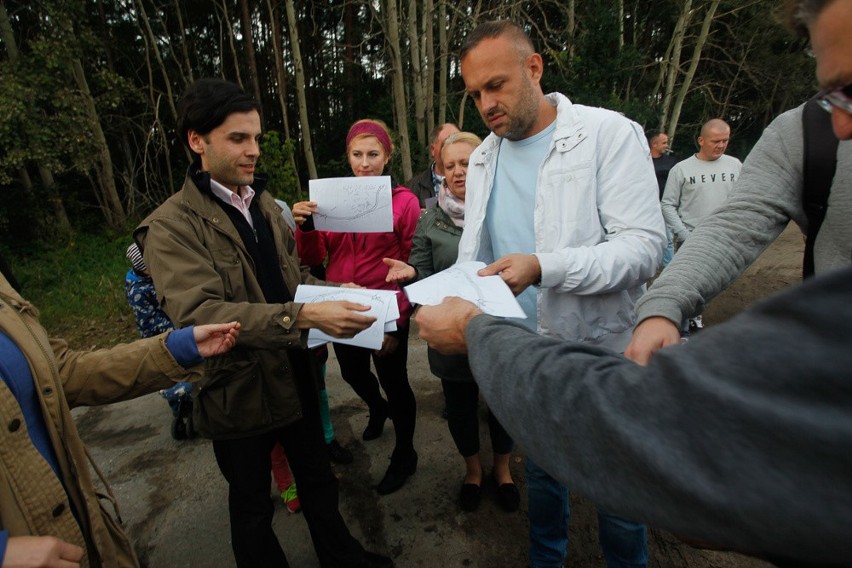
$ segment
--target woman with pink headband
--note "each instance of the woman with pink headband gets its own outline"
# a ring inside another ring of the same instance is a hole
[[[390,258],[407,261],[411,250],[412,239],[420,212],[418,198],[406,188],[398,186],[392,188],[393,231],[386,233],[334,233],[314,230],[311,215],[316,209],[315,202],[303,202],[294,207],[294,215],[299,226],[296,235],[302,263],[309,265],[321,264],[328,257],[326,275],[328,280],[338,282],[352,282],[370,289],[396,289],[400,315],[397,321],[397,331],[385,334],[382,348],[377,351],[335,343],[334,348],[343,378],[368,405],[369,419],[362,436],[365,441],[376,439],[382,434],[386,419],[391,418],[396,436],[395,445],[386,474],[375,489],[382,495],[397,491],[417,469],[417,454],[413,446],[416,412],[416,401],[408,380],[407,365],[409,322],[412,308],[397,284],[384,281],[387,271],[382,258]],[[346,153],[354,176],[382,176],[395,148],[384,122],[365,118],[352,124],[346,139]],[[371,370],[371,358],[376,370],[376,376]],[[382,395],[378,385],[384,390],[387,400]]]

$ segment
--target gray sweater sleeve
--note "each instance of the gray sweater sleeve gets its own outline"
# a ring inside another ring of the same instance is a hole
[[[753,262],[784,229],[791,219],[804,226],[805,218],[802,206],[802,183],[803,140],[801,118],[802,106],[778,116],[767,128],[743,164],[740,176],[725,204],[693,230],[688,239],[653,285],[637,304],[637,323],[651,316],[663,316],[676,323],[702,312],[705,304],[728,286]]]
[[[490,408],[512,436],[550,475],[597,502],[603,509],[676,532],[744,551],[812,561],[836,561],[852,557],[849,521],[852,504],[852,351],[848,344],[852,334],[852,267],[817,278],[762,303],[726,323],[706,330],[687,344],[660,351],[645,368],[605,349],[541,337],[513,323],[479,315],[466,328],[471,367]]]

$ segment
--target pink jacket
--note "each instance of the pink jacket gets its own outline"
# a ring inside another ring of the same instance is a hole
[[[412,239],[421,210],[416,196],[406,188],[399,186],[392,189],[393,231],[386,233],[337,233],[313,230],[304,233],[299,227],[296,233],[298,248],[302,263],[310,266],[322,264],[327,256],[326,279],[333,282],[344,283],[352,282],[371,289],[398,290],[397,299],[401,316],[397,321],[397,325],[406,325],[411,313],[412,308],[405,295],[396,284],[386,283],[387,268],[382,261],[384,257],[407,261],[412,247]]]

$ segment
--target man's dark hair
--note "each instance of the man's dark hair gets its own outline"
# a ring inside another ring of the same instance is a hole
[[[535,52],[533,44],[529,37],[520,26],[510,20],[495,20],[481,23],[467,35],[459,53],[459,60],[461,60],[473,49],[484,40],[497,38],[505,35],[510,37],[513,41],[520,58],[524,58]]]
[[[655,138],[661,135],[668,133],[662,130],[656,129],[652,130],[646,131],[646,136],[649,146]]]
[[[786,0],[784,7],[785,17],[789,26],[802,37],[809,38],[808,28],[822,11],[823,9],[836,0]]]
[[[210,78],[203,78],[196,81],[185,91],[178,104],[178,133],[183,143],[189,147],[188,140],[188,131],[193,130],[202,135],[206,135],[224,122],[228,116],[234,113],[249,112],[253,110],[260,112],[260,104],[246,93],[236,84],[222,79]]]

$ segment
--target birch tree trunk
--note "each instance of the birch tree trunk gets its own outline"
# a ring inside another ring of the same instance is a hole
[[[254,46],[253,35],[251,23],[251,11],[247,0],[240,0],[242,28],[245,46],[246,57],[255,100],[259,103],[262,101],[256,57]]]
[[[570,38],[569,53],[569,59],[573,59],[576,50],[575,43],[576,19],[575,15],[576,13],[576,0],[568,0],[568,15],[567,20],[568,26],[567,30]]]
[[[143,0],[137,0],[137,5],[139,12],[140,19],[149,38],[150,48],[158,64],[163,80],[169,106],[176,123],[178,120],[178,114],[176,109],[169,76],[165,67],[161,53],[158,47],[156,38],[150,25],[150,22],[145,9]]]
[[[672,116],[668,130],[670,139],[674,139],[678,121],[684,99],[688,93],[693,79],[695,75],[701,57],[701,53],[705,44],[717,9],[721,0],[712,0],[708,8],[703,21],[700,33],[693,51],[689,67],[687,71],[674,104],[672,111]]]
[[[222,15],[224,27],[225,27],[229,42],[230,49],[233,60],[234,70],[237,84],[242,88],[244,88],[240,70],[241,65],[240,64],[236,47],[234,41],[234,36],[232,24],[230,20],[227,5],[227,0],[222,0],[220,4],[222,9],[223,15]],[[222,67],[223,76],[224,78],[224,64]]]
[[[82,94],[84,104],[97,150],[97,161],[95,169],[97,183],[95,188],[108,226],[114,230],[122,230],[126,222],[126,214],[116,189],[111,155],[100,122],[92,95],[80,60],[76,58],[70,62],[71,72],[78,87]]]
[[[310,178],[314,179],[318,178],[313,152],[310,125],[308,115],[305,85],[304,68],[300,48],[296,17],[295,13],[294,0],[285,0],[289,34],[296,81],[296,91],[299,109],[303,148]]]
[[[425,104],[426,109],[425,122],[425,130],[427,134],[435,127],[434,106],[435,62],[434,39],[434,4],[433,0],[425,0],[424,3],[422,25],[422,35],[425,39],[423,71],[424,82],[423,89],[426,97]]]
[[[194,77],[192,65],[189,56],[187,48],[187,37],[181,9],[180,0],[175,0],[175,10],[179,27],[182,54],[184,61],[184,65],[186,69],[186,73],[185,80],[187,80],[187,86],[194,81]]]
[[[624,0],[618,0],[617,5],[619,35],[618,36],[618,47],[620,52],[622,51],[625,43],[624,38]]]
[[[271,30],[278,88],[277,88],[279,104],[281,109],[284,134],[284,139],[287,140],[291,139],[288,112],[286,102],[286,89],[287,81],[286,72],[283,62],[283,44],[281,34],[281,28],[279,24],[277,13],[278,9],[278,0],[266,0],[270,21]],[[299,178],[297,166],[294,153],[290,155],[290,160],[295,176],[298,185]],[[301,188],[297,188],[301,193]]]
[[[423,76],[421,62],[421,42],[426,38],[421,38],[418,32],[417,19],[417,10],[420,0],[409,0],[407,19],[410,53],[410,60],[412,73],[411,82],[415,107],[415,121],[417,140],[421,147],[425,147],[426,143],[425,124],[425,95],[423,87]]]
[[[660,129],[668,131],[669,117],[675,85],[680,71],[680,60],[684,37],[692,14],[692,0],[684,0],[683,8],[676,24],[672,38],[670,47],[671,55],[669,59],[664,61],[661,76],[666,75],[666,88],[662,106],[660,124]],[[673,133],[669,132],[670,138],[673,138]]]
[[[403,179],[412,179],[412,168],[408,127],[407,120],[407,108],[405,94],[399,31],[399,17],[397,0],[386,0],[387,9],[385,14],[386,18],[387,39],[390,56],[390,72],[392,76],[392,90],[395,112],[397,119],[397,129],[399,137]]]
[[[447,28],[447,17],[446,0],[438,0],[438,41],[439,45],[438,66],[438,116],[437,123],[442,124],[446,122],[447,97],[449,66]]]

